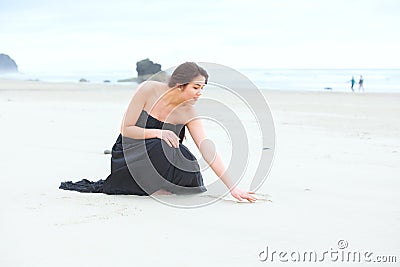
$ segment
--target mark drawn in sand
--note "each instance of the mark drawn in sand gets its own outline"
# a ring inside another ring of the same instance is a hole
[[[252,194],[257,198],[257,201],[253,203],[250,202],[246,200],[240,201],[232,197],[220,197],[222,196],[209,195],[205,194],[200,196],[200,197],[204,197],[209,198],[218,199],[222,201],[227,202],[238,204],[246,203],[250,204],[263,203],[272,202],[271,197],[271,196],[267,194],[263,194],[257,193],[256,194]]]

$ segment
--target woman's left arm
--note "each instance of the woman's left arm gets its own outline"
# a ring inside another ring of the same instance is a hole
[[[257,200],[252,194],[255,192],[247,192],[240,189],[235,185],[227,172],[222,160],[216,151],[215,147],[211,141],[207,138],[201,119],[195,118],[186,124],[187,127],[195,143],[203,157],[210,166],[215,173],[222,181],[227,187],[230,191],[232,196],[241,201],[245,199],[251,202],[255,202]]]

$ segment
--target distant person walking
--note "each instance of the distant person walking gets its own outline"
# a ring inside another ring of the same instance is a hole
[[[362,87],[362,91],[364,92],[364,85],[363,87],[364,80],[362,75],[360,75],[359,84],[359,91],[360,91]]]
[[[354,86],[356,82],[354,77],[353,75],[351,81],[350,79],[351,85],[351,89],[353,93],[354,91]]]

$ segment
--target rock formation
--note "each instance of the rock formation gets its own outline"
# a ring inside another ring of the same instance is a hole
[[[0,73],[13,73],[18,72],[18,67],[14,60],[9,57],[8,55],[4,54],[0,54]]]
[[[153,62],[147,58],[136,63],[136,70],[138,74],[137,80],[135,80],[139,83],[140,83],[150,78],[151,76],[151,80],[164,81],[165,79],[165,73],[161,71],[161,65]],[[158,73],[158,75],[154,76],[153,75]]]
[[[156,63],[154,63],[147,58],[147,59],[142,60],[137,62],[136,65],[136,69],[138,74],[138,78],[140,76],[147,75],[151,74],[150,75],[158,73],[160,70],[161,72],[161,65]]]
[[[163,71],[161,71],[161,65],[153,62],[147,58],[145,59],[137,62],[136,65],[136,70],[138,74],[137,77],[124,79],[117,80],[117,82],[132,82],[141,83],[149,79],[150,80],[156,81],[165,82],[168,80],[168,75]]]

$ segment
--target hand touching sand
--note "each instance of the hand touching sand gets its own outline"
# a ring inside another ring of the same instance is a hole
[[[253,194],[256,192],[250,192],[252,191],[247,192],[240,189],[236,187],[235,187],[230,191],[231,193],[231,195],[240,201],[247,200],[252,203],[256,201],[258,199],[251,194]]]

